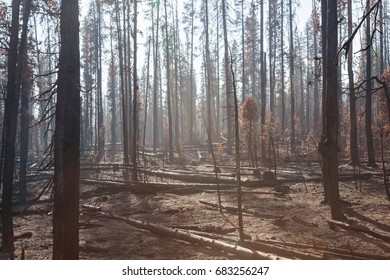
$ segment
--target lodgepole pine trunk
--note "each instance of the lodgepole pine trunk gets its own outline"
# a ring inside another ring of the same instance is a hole
[[[77,0],[62,0],[61,5],[60,34],[61,38],[61,46],[59,62],[58,85],[56,111],[56,121],[54,151],[55,158],[54,167],[54,198],[53,221],[53,259],[79,259],[79,190],[80,156],[79,150],[80,142],[80,63],[79,40],[79,6]]]

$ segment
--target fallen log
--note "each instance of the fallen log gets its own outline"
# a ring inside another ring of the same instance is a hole
[[[375,228],[365,226],[356,224],[343,222],[334,220],[328,220],[328,223],[332,226],[338,226],[344,229],[353,231],[358,232],[364,233],[373,237],[386,241],[390,241],[390,232],[385,231]]]
[[[196,193],[201,192],[206,190],[213,191],[217,191],[217,184],[208,184],[196,183],[192,184],[178,183],[161,183],[149,182],[131,181],[127,182],[121,181],[101,180],[89,179],[81,179],[80,183],[85,185],[102,186],[117,188],[140,194],[162,192],[179,193]],[[232,184],[223,184],[219,187],[224,190],[234,189],[236,187]]]
[[[279,215],[267,214],[259,213],[261,212],[251,210],[244,207],[242,210],[243,213],[250,214],[260,218],[271,219],[276,219],[276,220],[285,218],[284,217],[284,216]],[[238,213],[238,209],[235,207],[226,206],[222,206],[223,209],[231,213],[236,214]],[[201,200],[199,200],[200,203],[214,208],[218,208],[219,210],[219,206],[216,204]]]
[[[299,251],[292,249],[288,249],[281,247],[277,245],[265,244],[258,243],[254,241],[249,241],[245,240],[243,244],[247,246],[246,247],[257,250],[261,250],[263,252],[273,253],[287,258],[307,260],[316,260],[323,259],[323,257],[318,255],[312,254],[305,252]],[[190,232],[201,236],[208,237],[214,239],[218,239],[239,244],[240,240],[236,237],[216,234],[212,233],[190,230]]]
[[[233,254],[240,258],[247,259],[275,260],[280,259],[285,259],[273,254],[269,254],[249,249],[242,246],[236,245],[231,244],[217,240],[200,236],[189,232],[189,231],[168,228],[161,225],[141,221],[121,216],[115,215],[109,212],[103,210],[99,207],[87,205],[82,205],[83,208],[90,209],[98,212],[102,216],[114,219],[123,221],[132,226],[171,238],[186,241],[190,243],[200,244],[206,246],[229,253],[229,254]]]
[[[195,232],[205,232],[211,234],[209,235],[213,235],[214,234],[218,236],[219,235],[227,234],[232,233],[236,231],[236,228],[227,228],[227,229],[216,227],[211,227],[187,226],[174,226],[174,228],[190,231],[191,233],[198,234]],[[211,236],[209,237],[212,238]]]
[[[383,256],[355,251],[339,248],[333,248],[325,246],[300,243],[287,242],[283,241],[267,240],[263,240],[257,239],[256,242],[258,243],[269,244],[273,244],[286,247],[289,247],[305,249],[319,251],[323,253],[324,254],[330,253],[331,254],[339,254],[341,255],[354,257],[367,259],[380,260],[387,260],[388,258]]]
[[[80,183],[85,185],[102,186],[111,187],[119,189],[125,191],[130,191],[142,193],[153,192],[168,192],[180,194],[185,193],[210,192],[217,192],[218,187],[216,183],[191,183],[193,184],[185,183],[162,183],[150,182],[130,181],[128,182],[122,181],[102,180],[90,179],[80,179]],[[235,184],[225,184],[227,183],[219,185],[221,191],[228,193],[236,193],[235,188]],[[254,191],[250,189],[243,190],[243,193],[263,194],[268,195],[275,195],[279,193],[273,192],[266,192]]]
[[[292,219],[293,221],[301,224],[306,226],[310,226],[317,227],[318,229],[318,224],[311,222],[307,222],[304,220],[296,216],[293,216]]]
[[[30,238],[34,235],[33,234],[32,232],[26,232],[18,235],[16,235],[13,237],[14,241],[16,241],[20,239]]]

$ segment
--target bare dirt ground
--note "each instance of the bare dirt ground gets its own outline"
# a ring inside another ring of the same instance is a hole
[[[80,259],[234,259],[241,258],[236,255],[209,247],[172,238],[132,226],[123,221],[104,216],[81,205],[92,205],[119,216],[157,224],[171,228],[177,228],[212,234],[232,244],[238,236],[238,218],[233,208],[237,207],[237,198],[234,186],[223,188],[221,192],[222,205],[226,207],[223,216],[216,207],[204,203],[218,203],[217,193],[214,185],[192,188],[191,184],[151,175],[147,176],[148,181],[160,183],[181,183],[183,188],[177,187],[172,191],[150,188],[135,188],[131,183],[125,184],[123,178],[123,170],[116,165],[107,161],[100,172],[86,168],[88,162],[83,163],[82,180],[90,179],[87,184],[81,183],[80,220]],[[352,259],[357,258],[390,259],[390,242],[367,234],[330,226],[327,222],[330,218],[330,207],[321,203],[323,196],[323,188],[321,182],[315,179],[321,175],[319,165],[314,162],[290,162],[278,163],[277,178],[281,183],[276,184],[243,187],[244,231],[248,238],[261,244],[275,246],[275,250],[261,248],[269,253],[278,254],[280,248],[320,257],[326,259]],[[354,171],[367,174],[369,179],[348,180],[340,182],[340,192],[347,221],[379,230],[390,235],[390,204],[387,200],[379,170],[363,168]],[[26,259],[50,259],[52,252],[51,219],[52,203],[49,193],[45,193],[38,202],[29,207],[24,213],[18,214],[14,217],[16,257],[20,259],[23,247]],[[148,166],[156,171],[162,169],[178,172],[182,170],[183,174],[196,173],[213,177],[213,167],[208,163],[195,163],[188,160],[180,165],[163,163],[161,159]],[[234,179],[233,162],[228,161],[221,168],[222,173],[221,178]],[[30,198],[36,196],[42,188],[43,181],[29,183]],[[251,169],[243,169],[242,181],[258,180]],[[352,168],[346,165],[340,167],[341,174],[352,174]],[[15,211],[19,212],[24,206],[15,206]],[[285,255],[281,257],[300,258],[295,255]],[[267,169],[259,167],[262,174]],[[119,186],[115,187],[115,182],[120,182]],[[111,185],[104,182],[110,181]]]

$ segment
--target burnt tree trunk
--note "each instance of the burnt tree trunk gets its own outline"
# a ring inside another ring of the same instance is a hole
[[[13,240],[14,236],[13,227],[12,208],[13,180],[14,168],[16,135],[17,125],[17,117],[19,104],[20,86],[21,82],[23,57],[26,49],[27,33],[27,26],[31,4],[31,0],[26,1],[23,16],[23,24],[21,40],[18,49],[18,39],[20,0],[14,0],[12,3],[12,12],[11,35],[9,46],[8,59],[8,70],[7,93],[5,102],[4,117],[4,155],[3,178],[2,211],[2,249],[9,254],[9,258],[13,260],[14,254],[14,249]]]
[[[350,152],[351,164],[355,166],[359,164],[358,144],[357,133],[357,125],[356,102],[356,98],[354,88],[353,64],[353,56],[352,58],[353,50],[353,42],[351,41],[349,49],[348,58],[348,64],[347,69],[348,67],[349,90],[350,104],[349,102],[350,110]],[[352,36],[352,0],[348,0],[348,37]]]
[[[327,19],[327,30],[328,38],[326,46],[327,59],[326,66],[327,91],[326,92],[326,104],[325,109],[326,125],[324,145],[326,162],[328,165],[326,169],[328,171],[323,175],[329,179],[329,199],[332,219],[337,220],[341,220],[345,218],[341,208],[341,203],[339,195],[338,176],[338,133],[339,129],[338,124],[338,105],[337,86],[338,82],[337,75],[337,39],[338,35],[337,28],[337,2],[335,1],[328,0]]]
[[[325,175],[328,173],[328,158],[325,154],[325,149],[324,147],[326,139],[326,126],[327,120],[325,112],[326,112],[327,81],[327,46],[328,35],[327,32],[327,12],[328,6],[327,0],[321,0],[321,14],[322,24],[321,28],[322,36],[322,58],[323,72],[322,79],[323,77],[322,95],[322,133],[321,138],[319,144],[319,150],[322,157],[322,171],[324,175],[323,177],[324,183],[324,198],[323,203],[328,205],[329,201],[329,177]]]
[[[32,87],[32,82],[31,77],[32,73],[31,68],[27,63],[25,58],[23,65],[26,65],[23,70],[21,84],[21,101],[20,124],[19,142],[20,144],[20,157],[19,180],[19,198],[20,202],[24,203],[26,202],[27,188],[27,182],[26,178],[27,174],[28,149],[29,139],[29,127],[30,123],[29,102],[29,95],[31,91]],[[27,52],[25,52],[25,56],[27,56]]]
[[[13,259],[13,254],[14,246],[13,241],[14,233],[13,229],[12,206],[13,178],[15,151],[16,129],[16,123],[18,107],[19,94],[19,90],[17,87],[17,64],[18,54],[17,50],[18,42],[19,16],[20,4],[20,0],[12,0],[12,13],[11,34],[8,55],[8,74],[7,89],[4,113],[4,155],[3,178],[2,209],[2,250],[5,252],[9,252],[10,259]]]
[[[80,63],[79,40],[79,6],[77,0],[62,0],[61,5],[60,34],[61,38],[61,46],[59,62],[58,83],[56,111],[56,121],[54,149],[55,160],[54,165],[54,198],[53,221],[53,259],[79,259],[79,185],[80,163],[79,144],[80,146]]]
[[[134,53],[133,64],[134,62],[133,71],[133,127],[133,135],[132,133],[133,139],[132,155],[133,173],[133,180],[137,181],[137,169],[138,147],[138,90],[139,92],[137,77],[137,20],[137,1],[134,1]]]
[[[230,64],[229,59],[228,42],[227,29],[226,0],[222,0],[222,12],[224,40],[224,52],[225,74],[226,100],[227,120],[227,131],[228,137],[227,148],[227,152],[230,156],[232,153],[232,148],[233,129],[232,125],[233,121],[233,111],[232,84],[232,79],[230,70],[228,65]]]
[[[289,0],[289,20],[290,42],[290,80],[291,86],[290,91],[291,111],[291,115],[290,119],[291,123],[291,140],[290,138],[291,144],[291,152],[295,154],[295,148],[296,144],[295,137],[295,78],[294,63],[295,57],[294,44],[293,23],[292,1],[293,0]]]
[[[367,151],[368,161],[367,165],[371,167],[376,167],[375,158],[373,138],[372,127],[372,83],[371,79],[372,71],[371,45],[370,47],[371,41],[371,24],[370,15],[369,12],[365,20],[367,20],[366,25],[366,47],[368,47],[366,51],[366,78],[367,82],[366,86],[365,109],[365,125],[366,137]],[[367,4],[367,11],[371,10],[370,9],[370,1],[368,0],[366,6]]]

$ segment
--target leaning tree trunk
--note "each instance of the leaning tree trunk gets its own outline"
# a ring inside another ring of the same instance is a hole
[[[58,82],[56,112],[56,121],[54,149],[55,160],[54,165],[54,198],[53,221],[53,259],[79,259],[79,192],[80,156],[79,152],[80,138],[80,63],[79,40],[79,6],[77,0],[62,0],[61,5],[60,34],[61,38],[61,46],[59,62]]]

